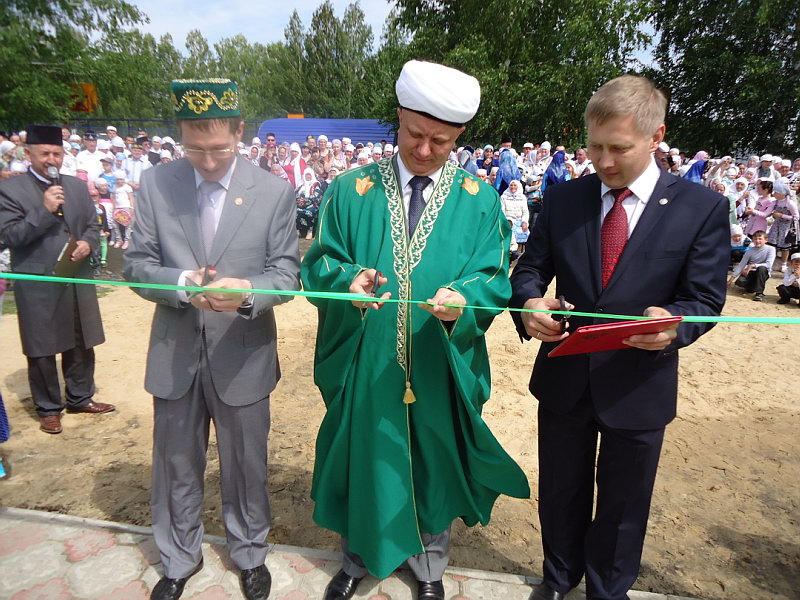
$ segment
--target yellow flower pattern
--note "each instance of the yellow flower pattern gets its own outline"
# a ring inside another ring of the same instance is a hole
[[[217,103],[219,107],[223,110],[233,110],[237,108],[238,104],[238,99],[236,94],[230,89],[227,89]]]
[[[356,178],[356,191],[359,195],[363,196],[374,186],[374,182],[367,176],[362,178]]]
[[[465,177],[461,188],[465,189],[469,194],[474,195],[478,193],[479,189],[479,185],[477,181],[473,179]]]
[[[212,94],[205,92],[198,92],[191,95],[187,99],[187,105],[192,111],[199,115],[208,110],[214,102],[214,97]]]

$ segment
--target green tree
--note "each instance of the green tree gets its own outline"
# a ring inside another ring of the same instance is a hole
[[[646,0],[575,0],[566,7],[562,1],[544,0],[537,2],[510,2],[506,0],[397,0],[397,25],[411,38],[408,55],[424,60],[432,60],[458,68],[477,77],[482,85],[482,103],[477,117],[468,125],[467,139],[496,142],[499,135],[511,135],[515,140],[526,139],[575,144],[584,141],[582,114],[586,103],[594,91],[605,81],[630,68],[634,51],[650,41],[640,28],[648,17],[650,3]]]
[[[69,0],[4,0],[0,5],[0,72],[4,73],[0,81],[0,122],[12,125],[23,125],[30,122],[42,122],[67,120],[74,84],[86,81],[84,69],[90,35],[101,36],[117,32],[124,28],[148,20],[139,10],[124,0],[84,0],[80,2]]]
[[[657,0],[652,22],[660,37],[656,52],[657,66],[650,74],[670,96],[668,135],[670,142],[684,148],[705,149],[713,153],[736,153],[769,151],[781,153],[800,151],[798,127],[800,120],[800,46],[798,42],[798,24],[800,20],[800,4],[795,0],[753,0],[723,1],[697,0],[682,4],[678,11],[670,0]]]
[[[193,29],[188,32],[185,44],[188,54],[182,64],[183,68],[181,78],[189,79],[210,77],[216,75],[216,67],[211,50],[206,39],[199,30]]]

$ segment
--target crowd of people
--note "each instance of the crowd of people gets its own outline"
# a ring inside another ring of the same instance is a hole
[[[776,271],[785,277],[779,291],[781,304],[800,297],[798,283],[800,272],[795,261],[800,233],[797,193],[800,188],[800,160],[765,154],[734,159],[731,155],[714,158],[702,149],[691,156],[662,142],[654,155],[662,170],[708,187],[730,199],[732,281],[759,301],[763,300],[766,283],[771,276],[775,259],[781,259]],[[107,247],[128,248],[137,190],[142,171],[184,157],[184,148],[171,137],[148,136],[144,129],[122,138],[113,124],[107,127],[104,136],[88,130],[81,136],[64,127],[61,132],[65,154],[61,172],[87,181],[90,195],[97,204],[103,232],[100,249],[94,261],[96,269],[106,266]],[[512,138],[503,137],[497,147],[490,144],[454,148],[447,160],[493,186],[501,196],[502,209],[512,227],[511,261],[523,253],[540,208],[542,196],[547,187],[596,172],[585,147],[570,150],[559,144],[525,142],[519,152],[513,148]],[[263,140],[253,136],[249,146],[240,141],[236,151],[244,159],[286,181],[296,191],[296,227],[300,238],[315,238],[320,203],[327,187],[339,173],[393,156],[396,147],[388,141],[356,142],[346,137],[329,140],[326,135],[308,135],[303,141],[279,141],[274,133],[267,133]],[[0,132],[0,180],[27,171],[29,165],[24,155],[25,131],[10,133]],[[764,244],[754,245],[756,236],[764,238]]]

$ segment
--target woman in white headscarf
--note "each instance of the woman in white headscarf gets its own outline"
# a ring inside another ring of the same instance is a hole
[[[508,187],[501,196],[501,206],[504,214],[512,229],[511,248],[511,258],[512,262],[518,255],[517,251],[518,239],[523,238],[527,242],[527,231],[529,219],[529,212],[527,198],[524,193],[522,183],[515,179],[510,181]]]
[[[308,237],[310,232],[312,238],[316,233],[317,216],[322,195],[322,190],[319,182],[313,169],[305,167],[300,184],[296,187],[296,198],[297,210],[296,225],[299,237],[304,239]]]
[[[307,169],[306,161],[302,158],[300,145],[296,142],[291,144],[289,161],[284,167],[292,187],[297,188],[302,182],[303,172]]]

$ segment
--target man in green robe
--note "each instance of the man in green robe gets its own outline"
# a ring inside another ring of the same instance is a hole
[[[444,599],[442,576],[447,565],[450,523],[459,516],[467,525],[488,524],[495,499],[501,493],[520,498],[530,497],[526,476],[499,444],[480,415],[490,393],[490,371],[484,334],[499,311],[455,308],[451,305],[506,306],[511,293],[507,274],[510,229],[493,188],[447,161],[450,150],[479,105],[480,89],[475,78],[438,64],[411,61],[405,65],[396,85],[400,107],[397,154],[337,176],[320,206],[318,235],[303,261],[301,274],[306,290],[371,294],[377,284],[381,288],[374,303],[313,299],[320,312],[315,361],[315,379],[328,409],[317,439],[312,495],[316,503],[313,519],[320,525],[342,534],[343,566],[326,588],[325,600],[350,599],[366,573],[385,578],[406,561],[418,580],[418,599]]]

